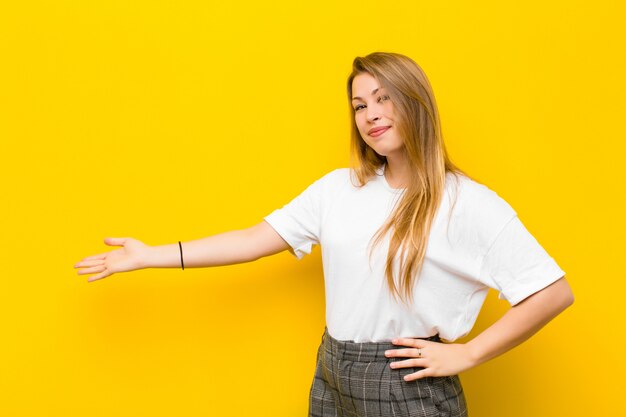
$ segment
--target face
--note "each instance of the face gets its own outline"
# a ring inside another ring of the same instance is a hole
[[[361,73],[354,77],[352,84],[352,106],[355,111],[355,122],[362,138],[374,151],[380,155],[388,157],[402,152],[404,145],[395,128],[394,106],[390,98],[374,77],[368,73]]]

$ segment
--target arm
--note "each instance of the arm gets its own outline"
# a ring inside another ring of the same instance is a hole
[[[287,242],[266,222],[262,222],[247,229],[230,231],[199,239],[186,242],[181,242],[185,267],[203,267],[227,265],[253,261],[265,256],[275,254],[290,248]],[[89,278],[90,282],[109,276],[117,272],[124,272],[147,268],[181,268],[180,249],[178,243],[158,246],[149,246],[133,238],[105,238],[105,244],[112,246],[124,246],[113,251],[87,257],[75,264],[73,268],[83,268],[78,270],[77,275],[98,273]]]
[[[430,376],[442,376],[453,375],[474,367],[508,351],[529,338],[574,302],[574,297],[564,276],[547,287],[530,296],[510,309],[500,319],[469,342],[464,344],[448,344],[425,341],[420,339],[403,338],[392,341],[396,344],[411,347],[407,349],[397,349],[386,352],[388,357],[408,357],[415,358],[391,363],[391,368],[414,367],[423,367],[424,369],[406,376],[404,380],[413,380]]]
[[[228,265],[248,262],[286,250],[290,247],[275,230],[266,222],[262,222],[247,229],[230,231],[196,240],[181,242],[185,267],[206,267]],[[145,268],[181,268],[180,251],[178,243],[166,245],[152,247],[149,255],[145,260]]]
[[[465,345],[472,365],[475,366],[487,361],[511,349],[525,341],[547,324],[551,320],[572,304],[574,300],[573,294],[564,276],[547,287],[527,298],[510,309],[496,322]]]

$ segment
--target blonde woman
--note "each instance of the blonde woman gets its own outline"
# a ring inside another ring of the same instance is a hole
[[[436,102],[426,75],[414,61],[402,54],[378,52],[355,58],[347,84],[352,124],[351,145],[351,167],[336,169],[321,177],[289,203],[267,215],[262,222],[247,229],[232,231],[188,242],[150,247],[133,238],[106,238],[105,244],[122,247],[107,253],[86,257],[75,265],[79,274],[92,274],[90,282],[116,273],[144,268],[205,267],[247,262],[288,250],[298,259],[310,253],[313,245],[321,245],[326,291],[326,324],[317,355],[316,369],[310,392],[309,416],[423,416],[467,416],[466,402],[458,374],[495,357],[522,343],[573,302],[573,296],[563,271],[522,224],[513,208],[493,191],[469,177],[450,161],[444,145]],[[454,343],[472,329],[489,288],[493,288],[513,306],[495,323],[467,343]]]

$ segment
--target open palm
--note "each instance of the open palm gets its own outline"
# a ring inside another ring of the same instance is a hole
[[[89,282],[101,279],[109,276],[117,272],[125,272],[144,268],[150,246],[134,238],[127,237],[125,238],[105,238],[104,241],[108,246],[122,246],[122,247],[109,252],[99,254],[86,257],[74,265],[74,268],[80,268],[77,272],[78,275],[89,274],[97,274],[88,278]]]

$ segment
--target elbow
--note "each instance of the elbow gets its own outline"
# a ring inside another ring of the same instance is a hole
[[[562,282],[561,288],[560,292],[559,303],[561,307],[561,311],[571,306],[574,302],[575,298],[570,286],[565,280],[564,276],[561,280]]]
[[[571,306],[574,302],[575,298],[570,288],[568,292],[565,296],[564,299],[564,309]]]
[[[544,300],[540,302],[550,306],[550,308],[553,312],[553,314],[557,315],[572,305],[574,301],[574,294],[564,276],[535,295]]]

